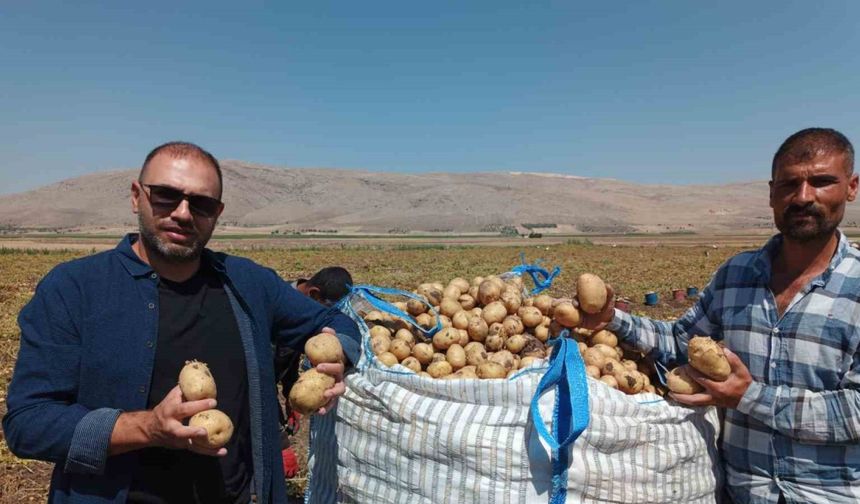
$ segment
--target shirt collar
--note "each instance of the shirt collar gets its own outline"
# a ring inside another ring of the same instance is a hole
[[[779,251],[783,242],[783,237],[781,233],[772,237],[760,250],[753,264],[754,269],[759,276],[763,278],[766,282],[770,280],[773,259]],[[844,258],[848,252],[850,244],[845,234],[838,230],[839,236],[839,242],[827,268],[822,274],[811,281],[812,285],[824,286],[829,279],[834,270]]]
[[[140,277],[150,275],[153,271],[152,267],[148,264],[142,261],[131,246],[139,239],[139,233],[129,233],[120,241],[115,250],[119,253],[120,261],[129,274],[135,277]],[[222,254],[217,254],[205,247],[201,257],[219,273],[225,273],[225,268]]]

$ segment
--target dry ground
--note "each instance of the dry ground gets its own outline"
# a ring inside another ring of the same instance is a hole
[[[557,244],[523,241],[514,246],[459,246],[425,243],[326,245],[295,249],[251,248],[235,251],[274,269],[284,278],[307,276],[325,265],[340,264],[351,270],[356,282],[412,289],[418,282],[435,280],[446,281],[455,276],[471,277],[506,271],[518,263],[521,251],[530,260],[541,258],[546,266],[562,266],[562,274],[550,293],[557,295],[568,294],[578,273],[589,271],[595,273],[612,283],[619,294],[640,302],[645,292],[652,290],[659,292],[664,302],[655,307],[634,306],[634,312],[660,318],[678,316],[690,302],[668,302],[670,289],[693,285],[701,288],[720,263],[738,251],[760,245],[764,240],[752,236],[733,240],[711,241],[717,248],[689,242],[670,246],[626,242],[621,246],[581,244]],[[0,246],[0,414],[5,413],[6,388],[14,367],[20,333],[15,319],[19,310],[29,300],[39,279],[57,263],[87,254],[94,248],[92,243],[78,244],[64,248],[81,247],[74,250],[38,251]],[[0,433],[0,502],[44,502],[51,468],[49,464],[18,459],[9,452]],[[303,483],[300,477],[292,486],[299,489]]]

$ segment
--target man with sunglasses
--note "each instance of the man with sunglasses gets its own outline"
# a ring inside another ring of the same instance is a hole
[[[174,141],[152,150],[131,189],[132,210],[138,215],[139,234],[129,234],[115,249],[57,266],[41,281],[34,296],[20,314],[21,346],[8,394],[4,430],[10,449],[18,456],[56,462],[50,493],[51,502],[219,503],[286,502],[278,430],[278,406],[272,351],[272,344],[300,349],[307,337],[322,331],[336,332],[351,363],[357,361],[359,334],[353,321],[299,293],[273,271],[241,258],[205,249],[222,211],[222,174],[216,158],[196,145]],[[207,362],[217,385],[217,400],[184,401],[176,382],[181,367],[191,358]],[[191,441],[207,437],[205,430],[184,425],[191,415],[215,407],[228,415],[234,424],[234,436],[224,449],[206,449]],[[342,364],[322,364],[316,369],[335,378],[336,385],[324,393],[332,400],[318,412],[324,414],[344,390]]]

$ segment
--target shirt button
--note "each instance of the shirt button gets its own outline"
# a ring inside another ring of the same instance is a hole
[[[151,348],[153,347],[153,342],[151,341],[147,341],[146,343],[146,347]]]
[[[770,365],[771,368],[775,368],[777,367],[777,363],[775,362],[771,362]]]
[[[144,394],[145,392],[145,388],[144,386],[140,386],[138,389],[138,391],[140,394]]]
[[[154,309],[155,308],[155,304],[151,302],[148,304],[148,308],[150,309]]]
[[[159,276],[155,273],[152,273],[151,276],[152,279],[157,279],[158,277]]]
[[[773,328],[772,333],[777,334],[780,332],[779,328]]]

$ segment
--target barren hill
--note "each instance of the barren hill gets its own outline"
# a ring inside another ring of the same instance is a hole
[[[536,230],[542,232],[637,232],[766,230],[772,228],[765,181],[725,185],[674,186],[668,185],[642,185],[614,180],[539,173],[432,173],[411,175],[334,169],[291,169],[262,166],[238,161],[223,162],[225,183],[224,198],[226,208],[220,223],[227,226],[264,227],[286,231],[319,230],[357,233],[420,232],[479,232],[526,224],[551,224]],[[22,229],[87,229],[129,227],[135,224],[129,201],[129,187],[138,170],[93,173],[23,193],[0,197],[0,227]],[[847,221],[860,220],[860,210],[849,206]]]

